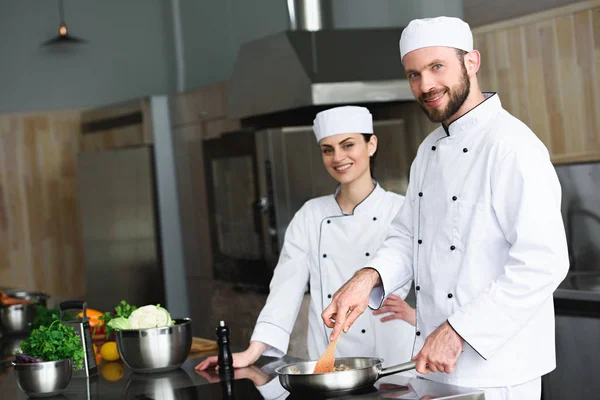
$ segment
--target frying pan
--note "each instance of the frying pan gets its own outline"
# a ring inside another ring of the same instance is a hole
[[[332,373],[312,374],[317,361],[298,362],[280,367],[275,370],[283,387],[290,393],[341,392],[348,392],[370,387],[379,379],[386,376],[414,369],[416,365],[415,360],[386,368],[382,367],[383,360],[378,358],[360,357],[335,358],[335,366],[345,365],[349,367],[349,370],[330,372]]]

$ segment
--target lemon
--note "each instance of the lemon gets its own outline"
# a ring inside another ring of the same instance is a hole
[[[112,341],[108,341],[101,346],[100,353],[103,359],[107,361],[114,361],[119,359],[120,357],[117,348],[116,342]]]
[[[102,367],[102,371],[101,372],[103,377],[106,381],[113,382],[120,380],[124,374],[124,369],[123,365],[119,362],[112,361],[112,362],[105,363]]]

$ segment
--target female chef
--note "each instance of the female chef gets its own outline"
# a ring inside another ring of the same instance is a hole
[[[366,263],[384,241],[389,225],[403,203],[403,196],[385,191],[371,176],[371,161],[377,149],[377,139],[373,132],[372,116],[366,108],[354,106],[343,106],[317,113],[313,127],[327,172],[339,183],[334,194],[309,200],[295,215],[287,228],[283,248],[270,285],[270,292],[265,306],[260,314],[247,350],[233,355],[235,368],[241,368],[252,364],[262,355],[280,357],[287,353],[290,338],[307,285],[310,284],[310,298],[308,340],[309,359],[317,360],[326,349],[331,330],[325,326],[320,316],[337,289],[352,277],[354,273]],[[338,341],[336,349],[336,357],[378,357],[384,359],[385,366],[410,361],[415,334],[415,311],[404,300],[410,288],[410,281],[387,300],[383,309],[373,313],[364,313],[355,323],[353,328]],[[217,357],[210,357],[196,366],[196,370],[204,370],[217,364]],[[380,313],[389,314],[381,319]]]

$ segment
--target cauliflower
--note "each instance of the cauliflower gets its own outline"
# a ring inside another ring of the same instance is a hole
[[[139,308],[131,313],[129,319],[130,329],[145,329],[159,327],[164,327],[173,325],[174,323],[168,311],[158,305],[148,305]]]

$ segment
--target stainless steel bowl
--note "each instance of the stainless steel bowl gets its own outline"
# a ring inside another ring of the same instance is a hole
[[[72,363],[70,359],[37,363],[13,363],[15,376],[19,387],[28,397],[48,397],[57,395],[67,387],[72,377]]]
[[[134,372],[143,373],[153,373],[170,371],[178,368],[184,363],[190,352],[192,343],[192,335],[191,318],[175,319],[175,325],[168,327],[133,330],[118,330],[115,335],[119,354],[124,363]]]
[[[4,306],[0,307],[0,333],[2,336],[7,335],[18,335],[27,334],[29,330],[29,326],[33,321],[36,315],[35,304],[18,304],[14,305]]]
[[[19,290],[6,290],[5,293],[12,297],[27,300],[32,304],[21,304],[2,306],[0,308],[0,336],[9,335],[21,335],[29,333],[29,324],[33,322],[36,314],[35,306],[40,305],[46,307],[47,301],[49,295],[42,292],[35,292]]]

